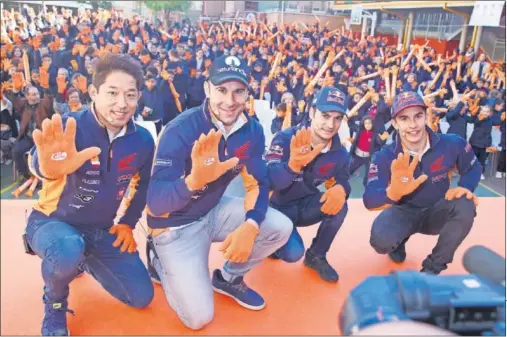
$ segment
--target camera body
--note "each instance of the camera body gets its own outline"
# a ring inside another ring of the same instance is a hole
[[[440,276],[427,274],[414,271],[396,271],[387,276],[376,276],[367,278],[351,292],[342,308],[339,320],[342,334],[349,335],[357,332],[369,326],[383,322],[408,320],[412,320],[431,324],[458,334],[484,334],[505,335],[505,286],[496,284],[485,278],[475,275],[462,275]]]

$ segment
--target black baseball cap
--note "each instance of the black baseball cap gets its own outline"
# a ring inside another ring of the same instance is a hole
[[[220,57],[214,60],[210,67],[209,74],[209,79],[213,85],[218,85],[224,82],[229,81],[238,81],[248,86],[250,79],[250,68],[247,64],[246,61],[236,56],[229,55]]]

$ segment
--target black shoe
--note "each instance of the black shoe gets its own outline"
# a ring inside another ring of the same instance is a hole
[[[312,254],[308,249],[305,254],[304,265],[318,272],[319,276],[324,280],[328,282],[335,283],[339,280],[339,276],[335,269],[330,265],[325,257],[317,257]]]
[[[402,244],[392,252],[388,254],[390,259],[394,262],[396,263],[400,263],[404,262],[406,258],[406,253],[405,246],[406,245]]]
[[[397,263],[401,263],[405,261],[406,259],[406,252],[405,245],[408,240],[408,238],[402,241],[402,242],[395,250],[388,254],[390,259],[394,262]]]
[[[152,281],[153,282],[157,284],[161,284],[161,281],[159,276],[156,270],[153,265],[152,261],[152,257],[150,256],[151,246],[150,242],[147,242],[146,245],[147,266],[147,269],[150,277]]]

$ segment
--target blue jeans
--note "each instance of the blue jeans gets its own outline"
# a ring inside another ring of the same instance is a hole
[[[117,237],[109,233],[107,228],[94,228],[79,226],[74,226],[55,219],[29,221],[26,230],[28,242],[33,250],[42,260],[42,275],[45,285],[45,297],[51,302],[60,302],[66,300],[69,294],[69,284],[77,274],[77,268],[81,263],[83,268],[89,273],[113,296],[127,305],[138,308],[142,308],[148,305],[152,300],[154,293],[153,285],[146,268],[140,258],[138,252],[130,254],[112,246]]]
[[[294,227],[288,242],[276,252],[278,257],[287,262],[296,262],[300,260],[305,253],[305,249],[303,241],[297,230],[297,227],[305,227],[320,223],[316,236],[313,240],[309,250],[314,256],[321,257],[325,257],[338,231],[343,223],[348,211],[347,202],[343,207],[336,215],[332,216],[322,213],[321,208],[323,204],[319,201],[324,193],[317,193],[286,205],[280,205],[272,204],[271,206],[284,214],[292,220]]]
[[[209,255],[211,244],[215,242],[221,242],[245,221],[244,199],[223,196],[218,205],[200,219],[184,227],[164,232],[153,238],[154,245],[158,258],[153,259],[153,265],[159,276],[168,302],[178,316],[187,327],[197,330],[209,323],[213,319],[214,313],[213,293],[209,269]],[[225,262],[223,270],[234,276],[242,276],[287,242],[292,226],[290,220],[278,211],[268,208],[265,219],[260,226],[260,230],[249,258],[245,263],[239,263]]]
[[[430,255],[423,262],[423,267],[437,273],[447,269],[447,264],[452,262],[455,251],[463,241],[471,230],[476,214],[476,208],[474,203],[463,196],[459,199],[449,200],[441,199],[433,206],[426,208],[415,207],[408,204],[394,205],[382,211],[374,221],[371,230],[370,244],[378,254],[387,254],[393,251],[406,239],[416,233],[431,235],[439,235],[437,243]]]

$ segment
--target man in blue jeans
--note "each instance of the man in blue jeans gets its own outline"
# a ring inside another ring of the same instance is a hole
[[[270,257],[282,259],[287,262],[297,262],[305,254],[304,264],[318,272],[322,279],[329,282],[337,282],[339,278],[338,274],[326,259],[326,255],[347,214],[347,206],[346,202],[351,190],[349,183],[349,155],[339,140],[338,132],[346,110],[346,95],[337,88],[325,87],[317,93],[314,110],[310,115],[311,123],[309,128],[301,125],[278,132],[273,140],[266,156],[270,180],[274,190],[270,200],[270,205],[290,218],[295,226],[287,243]],[[306,251],[301,237],[297,231],[297,227],[314,225],[320,222],[319,228],[310,248]],[[321,192],[317,187],[326,181],[327,192]]]
[[[169,303],[185,325],[194,330],[201,329],[214,318],[213,290],[236,300],[241,306],[253,310],[261,310],[265,305],[264,298],[244,283],[244,276],[287,241],[292,226],[290,220],[278,211],[268,208],[269,183],[266,165],[262,157],[266,145],[262,126],[245,111],[250,73],[245,61],[235,56],[222,56],[213,62],[209,71],[209,80],[204,84],[207,98],[201,106],[185,111],[167,125],[160,137],[155,157],[153,171],[147,195],[148,224],[150,231],[148,250],[149,270],[154,281],[161,283]],[[208,257],[212,242],[222,242],[219,249],[227,260],[221,270],[215,270],[210,283]],[[224,196],[227,187],[240,173],[243,179],[246,192],[245,199]]]
[[[42,328],[42,335],[68,335],[66,312],[73,312],[68,309],[69,284],[82,268],[88,272],[112,295],[129,306],[140,308],[147,306],[153,298],[153,286],[148,273],[137,252],[132,232],[146,204],[146,192],[150,177],[154,148],[153,138],[147,130],[133,124],[132,117],[135,112],[143,78],[141,69],[137,63],[127,55],[111,55],[101,59],[97,64],[90,91],[93,103],[90,109],[66,119],[64,132],[62,117],[56,114],[42,123],[42,131],[36,130],[33,134],[35,145],[30,154],[29,161],[31,172],[43,181],[43,187],[38,201],[29,217],[26,232],[26,243],[42,260],[42,276],[45,284],[43,300],[45,304],[45,313]],[[129,188],[128,207],[116,226],[112,225],[127,188]]]

